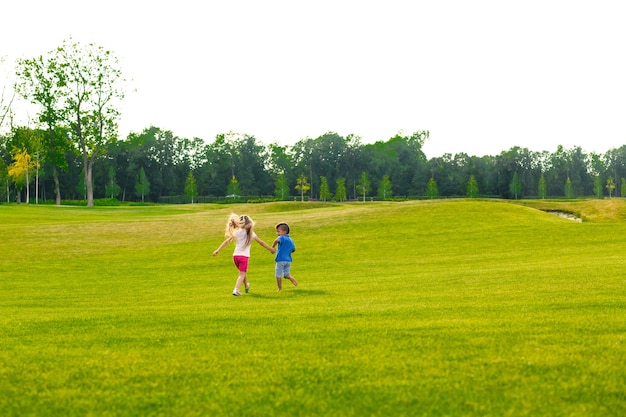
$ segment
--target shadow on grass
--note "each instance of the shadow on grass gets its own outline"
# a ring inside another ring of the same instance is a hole
[[[258,298],[276,299],[277,298],[291,298],[303,296],[322,296],[327,294],[327,292],[323,290],[296,289],[295,289],[285,289],[281,292],[263,293],[263,294],[252,292],[246,295],[251,297]]]

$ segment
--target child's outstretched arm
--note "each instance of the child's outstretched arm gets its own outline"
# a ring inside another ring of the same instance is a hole
[[[229,243],[233,240],[233,237],[229,237],[213,252],[213,256],[215,256]]]
[[[254,238],[259,244],[267,249],[270,253],[274,254],[276,250],[272,247],[270,246],[257,236],[254,237]]]

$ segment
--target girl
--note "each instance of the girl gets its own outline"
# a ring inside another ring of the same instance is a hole
[[[245,284],[245,292],[248,293],[250,288],[250,284],[247,279],[247,272],[252,240],[254,240],[273,254],[275,250],[258,237],[253,230],[254,223],[250,217],[246,215],[239,216],[233,213],[231,214],[227,223],[225,232],[226,240],[212,253],[215,257],[226,245],[235,240],[236,244],[233,255],[233,261],[239,272],[238,278],[232,294],[236,296],[242,295],[240,291],[241,284]]]

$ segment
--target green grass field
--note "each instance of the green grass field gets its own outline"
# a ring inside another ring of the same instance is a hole
[[[0,416],[619,416],[626,415],[626,201],[615,199],[562,202],[457,200],[392,203],[276,203],[241,205],[203,205],[93,208],[0,204]],[[258,245],[253,245],[249,276],[253,291],[239,298],[231,295],[237,274],[231,260],[232,244],[216,257],[210,255],[223,239],[224,225],[231,211],[253,217],[257,234],[269,244],[275,237],[274,224],[287,220],[297,247],[292,272],[301,284],[296,289],[286,280],[282,294],[276,291],[273,256]],[[581,224],[542,211],[549,209],[571,212],[584,219]]]

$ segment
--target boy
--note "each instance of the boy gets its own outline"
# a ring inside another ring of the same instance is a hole
[[[278,245],[275,258],[276,264],[276,276],[278,291],[282,291],[282,277],[290,280],[294,286],[298,285],[297,280],[290,274],[290,270],[292,261],[292,254],[296,249],[295,244],[289,235],[290,229],[287,223],[280,223],[276,225],[277,237],[272,244],[272,248],[274,248]]]

